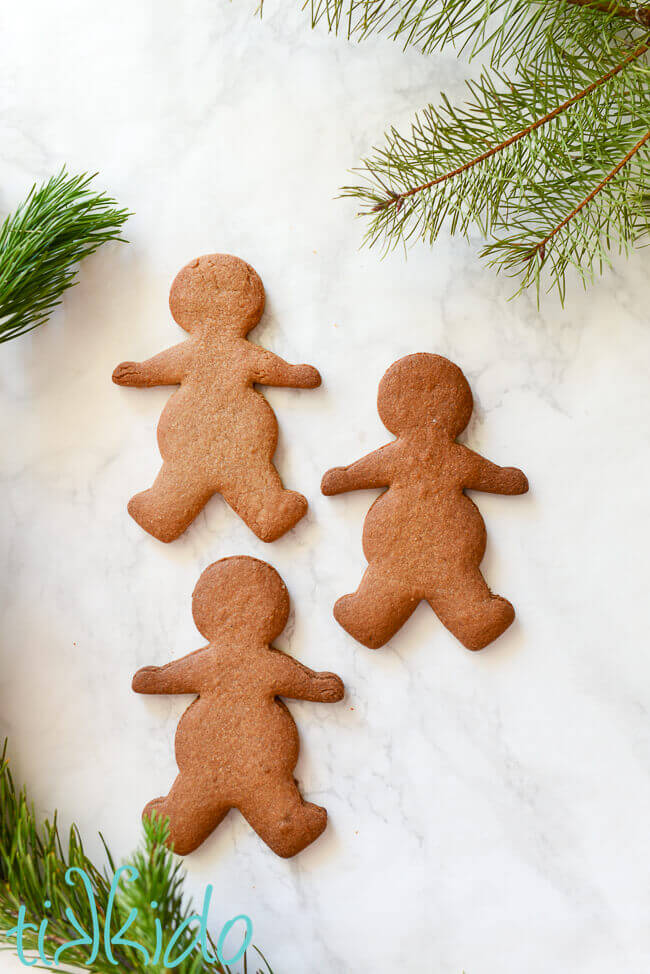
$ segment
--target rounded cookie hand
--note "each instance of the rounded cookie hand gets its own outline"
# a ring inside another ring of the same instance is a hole
[[[295,366],[295,375],[296,387],[309,389],[319,387],[322,381],[319,371],[312,366],[305,364]]]
[[[512,468],[503,468],[502,474],[503,478],[504,486],[507,490],[507,494],[523,494],[527,492],[529,488],[528,480],[524,473],[518,468],[510,467]]]
[[[132,688],[135,692],[144,693],[151,692],[157,685],[157,676],[161,668],[157,666],[147,666],[138,670],[134,676],[132,682]]]
[[[138,362],[127,361],[119,364],[115,369],[112,375],[112,380],[115,384],[127,386],[132,385],[140,385],[143,379],[142,371]]]
[[[316,675],[316,690],[321,701],[324,702],[335,702],[342,699],[345,691],[343,682],[336,674],[328,672],[321,672]]]
[[[345,480],[346,467],[335,467],[326,472],[323,477],[321,483],[321,491],[324,495],[329,496],[346,491]]]

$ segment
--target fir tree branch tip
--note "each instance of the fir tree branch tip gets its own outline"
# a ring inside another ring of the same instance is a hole
[[[61,301],[65,290],[74,284],[78,263],[108,241],[125,241],[120,232],[130,214],[107,195],[95,192],[90,185],[97,174],[69,175],[65,169],[39,186],[35,184],[24,201],[5,220],[0,230],[0,343],[24,334],[45,322],[53,310]]]

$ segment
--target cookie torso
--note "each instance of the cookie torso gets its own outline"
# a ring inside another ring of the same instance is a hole
[[[250,343],[243,338],[225,342],[217,336],[208,335],[191,339],[192,351],[191,363],[180,389],[174,393],[163,410],[158,427],[158,442],[163,458],[172,457],[194,475],[203,475],[213,484],[228,484],[239,476],[242,461],[254,453],[270,461],[276,448],[278,432],[277,420],[271,406],[253,386],[249,361]]]
[[[480,561],[485,550],[486,532],[482,517],[476,506],[463,492],[462,462],[457,445],[443,431],[413,434],[398,439],[391,485],[373,504],[366,518],[363,533],[363,549],[368,561],[380,559],[387,564],[394,562],[403,570],[411,566],[421,575],[424,570],[428,576],[444,569],[448,561]]]
[[[226,648],[209,647],[214,659],[209,686],[204,689],[180,720],[176,737],[175,749],[179,770],[184,773],[199,769],[203,780],[208,776],[215,793],[235,806],[248,797],[259,775],[290,775],[296,764],[299,748],[298,730],[287,707],[274,696],[264,669],[259,663],[260,657],[268,648],[260,649],[252,656]]]

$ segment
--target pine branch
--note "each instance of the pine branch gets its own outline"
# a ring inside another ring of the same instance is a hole
[[[457,108],[443,94],[441,107],[430,105],[416,116],[408,132],[389,129],[383,146],[376,147],[361,163],[362,182],[342,189],[342,195],[356,197],[369,221],[365,241],[371,245],[380,242],[385,249],[420,238],[433,243],[444,226],[467,237],[473,227],[489,240],[482,253],[491,265],[519,278],[522,287],[535,284],[539,296],[541,268],[564,301],[567,270],[572,266],[586,282],[609,262],[610,250],[628,251],[650,235],[650,166],[646,134],[650,127],[650,2],[623,0],[305,0],[314,26],[324,20],[330,29],[360,40],[379,31],[428,53],[449,45],[472,56],[485,52],[490,62],[477,81],[467,82],[468,102]],[[500,66],[507,62],[511,73],[505,75]]]
[[[597,196],[618,174],[632,159],[650,139],[650,132],[647,132],[626,155],[576,207],[540,241],[534,246],[528,259],[538,256],[543,263],[548,243],[559,233],[587,206],[594,201]]]
[[[565,281],[567,269],[572,266],[586,283],[594,279],[596,270],[601,273],[610,262],[608,254],[613,249],[626,253],[650,234],[650,179],[648,162],[640,163],[637,155],[650,139],[650,132],[645,132],[641,138],[595,187],[588,187],[586,179],[580,181],[579,192],[587,194],[580,198],[570,213],[566,214],[566,189],[560,197],[553,189],[544,197],[538,194],[538,202],[546,207],[544,219],[514,217],[508,230],[508,235],[486,246],[482,252],[490,265],[520,277],[520,290],[531,284],[535,284],[539,297],[540,273],[546,262],[550,263],[549,278],[557,286],[562,302],[565,297]],[[529,241],[537,236],[539,241],[531,247]],[[610,145],[607,152],[611,157],[614,147]],[[554,247],[547,247],[552,238]],[[631,167],[637,162],[636,171]]]
[[[634,30],[639,27],[650,30],[650,2],[632,4],[611,0],[305,0],[304,7],[310,10],[312,27],[324,21],[330,31],[361,40],[375,33],[385,33],[394,40],[400,40],[404,47],[415,46],[427,54],[451,45],[459,51],[467,50],[472,57],[490,47],[490,63],[495,67],[514,57],[519,67],[539,59],[553,47],[570,51],[576,42],[584,48],[587,40],[594,56],[611,45],[629,44],[634,41]]]
[[[617,248],[626,252],[650,233],[650,175],[644,138],[650,126],[650,91],[645,41],[602,73],[596,71],[587,51],[570,58],[555,57],[553,69],[540,80],[540,65],[533,65],[514,80],[496,71],[484,71],[478,81],[468,83],[469,102],[455,109],[444,97],[441,108],[428,107],[413,123],[409,134],[390,129],[384,148],[377,148],[364,162],[364,183],[342,190],[362,201],[362,211],[370,220],[365,240],[388,247],[420,237],[432,242],[446,222],[452,232],[468,236],[473,225],[490,241],[482,252],[492,266],[519,277],[522,287],[533,283],[539,292],[542,268],[564,299],[567,269],[574,266],[585,281],[609,262],[608,251]]]
[[[650,27],[650,5],[644,4],[637,6],[629,6],[620,3],[615,0],[580,0],[567,0],[568,3],[579,6],[588,7],[593,10],[618,17],[632,20],[644,27]]]
[[[24,950],[38,959],[40,925],[44,918],[49,919],[42,938],[41,949],[48,962],[56,961],[55,970],[74,965],[95,974],[142,974],[168,974],[161,960],[146,964],[142,950],[126,945],[113,945],[112,952],[116,963],[112,963],[104,948],[103,937],[115,864],[107,848],[107,866],[99,869],[86,854],[76,825],[71,827],[65,852],[56,819],[39,824],[24,790],[16,792],[6,758],[6,742],[0,761],[0,936],[4,942],[1,948],[16,951],[16,938],[7,937],[7,932],[16,926],[21,908],[25,907],[27,925],[23,938]],[[140,875],[131,882],[121,880],[113,905],[111,932],[116,935],[135,910],[139,911],[122,937],[142,946],[153,961],[161,930],[166,941],[194,913],[184,891],[184,876],[179,862],[166,847],[167,822],[158,819],[145,824],[144,844],[130,859],[129,866]],[[69,908],[82,929],[90,933],[93,929],[93,913],[90,898],[77,872],[72,874],[72,883],[66,882],[66,874],[70,868],[83,871],[89,881],[102,935],[96,958],[88,964],[91,949],[89,945],[66,946],[81,934],[69,920],[65,911]],[[232,974],[231,969],[218,961],[208,962],[199,950],[194,950],[175,969],[181,974]],[[171,958],[177,958],[195,937],[189,927],[176,943]],[[270,966],[264,961],[267,974],[272,974]]]
[[[79,261],[91,254],[104,243],[112,240],[121,241],[120,231],[130,214],[124,209],[118,209],[114,200],[102,194],[95,194],[89,187],[94,176],[86,174],[70,177],[65,170],[39,187],[33,186],[27,198],[12,215],[8,216],[0,230],[0,342],[8,341],[44,323],[61,300],[65,290],[73,284]]]
[[[518,132],[452,170],[400,193],[391,193],[386,199],[372,207],[370,212],[378,212],[394,205],[398,211],[406,199],[458,176],[510,147],[520,140],[529,136],[538,129],[548,124],[581,100],[588,97],[600,87],[608,82],[632,63],[648,51],[648,45],[644,44],[618,64],[577,93]]]

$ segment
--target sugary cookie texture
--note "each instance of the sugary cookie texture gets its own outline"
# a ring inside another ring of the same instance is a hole
[[[202,844],[232,808],[237,808],[265,843],[281,857],[291,857],[311,843],[326,829],[327,810],[303,800],[293,775],[299,752],[299,739],[295,723],[279,696],[319,702],[333,702],[343,699],[344,685],[336,674],[310,670],[291,657],[269,645],[285,628],[289,611],[289,597],[283,580],[269,564],[251,557],[229,557],[214,563],[203,572],[193,593],[193,618],[209,645],[163,667],[149,666],[139,670],[133,680],[133,689],[140,694],[198,694],[178,724],[175,752],[179,773],[168,795],[148,803],[143,815],[159,814],[169,819],[170,843],[178,854],[188,854]]]
[[[158,444],[164,463],[152,487],[134,496],[128,506],[129,513],[148,533],[167,543],[180,536],[214,494],[218,492],[261,540],[271,542],[290,530],[307,511],[307,500],[299,493],[284,489],[273,460],[278,434],[275,413],[253,384],[315,389],[322,381],[317,370],[310,365],[291,365],[271,352],[246,340],[246,335],[258,324],[264,308],[265,292],[259,276],[247,263],[231,255],[213,254],[194,259],[179,272],[171,287],[169,305],[175,321],[190,334],[190,338],[142,363],[124,362],[113,371],[115,384],[135,386],[179,385],[162,412],[158,427]]]
[[[486,544],[485,526],[479,510],[464,492],[466,488],[502,494],[525,494],[529,482],[520,469],[497,466],[455,440],[468,423],[473,409],[472,390],[458,366],[438,355],[421,353],[405,356],[390,367],[380,382],[377,405],[381,420],[397,439],[353,464],[328,471],[322,480],[322,493],[331,495],[353,490],[386,487],[366,516],[363,534],[363,549],[369,565],[356,592],[338,599],[333,612],[337,620],[354,638],[371,649],[383,646],[407,620],[421,600],[427,600],[443,624],[467,648],[478,651],[502,634],[515,618],[511,603],[491,592],[479,570]]]

